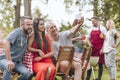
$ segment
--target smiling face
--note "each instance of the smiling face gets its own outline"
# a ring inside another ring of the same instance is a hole
[[[33,24],[32,20],[28,19],[25,19],[23,25],[23,29],[25,34],[28,34],[32,32],[32,25],[33,27],[32,22]]]
[[[96,27],[98,25],[99,21],[94,19],[90,20],[92,21],[92,25]]]
[[[42,32],[45,31],[44,21],[43,20],[39,20],[38,29],[38,31]]]
[[[92,25],[95,27],[99,27],[99,23],[100,21],[99,17],[95,16],[93,18],[92,16],[91,22],[92,20]]]
[[[55,23],[49,23],[47,26],[47,31],[50,35],[54,35],[58,33],[57,27],[56,27]]]
[[[113,20],[109,20],[106,22],[106,26],[107,30],[115,29],[115,24]]]

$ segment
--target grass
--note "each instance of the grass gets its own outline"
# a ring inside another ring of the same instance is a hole
[[[106,67],[104,67],[102,78],[101,80],[110,80],[110,76],[109,75]],[[119,69],[117,65],[117,79],[115,80],[120,80],[120,66]],[[97,74],[98,71],[96,70],[98,70],[96,66],[94,69],[95,73],[95,77],[99,76]],[[62,80],[62,78],[58,76],[57,77],[58,80]],[[93,75],[91,73],[91,79],[89,80],[93,80]],[[35,80],[35,76],[34,78],[31,80]],[[120,62],[119,63],[120,65]]]
[[[102,78],[101,80],[110,80],[110,76],[109,76],[107,68],[104,67]],[[117,77],[116,75],[117,79],[115,80],[120,80],[120,70],[117,70]],[[98,75],[97,76],[98,72],[96,68],[95,73],[96,78]],[[93,80],[93,75],[92,75],[90,80]]]

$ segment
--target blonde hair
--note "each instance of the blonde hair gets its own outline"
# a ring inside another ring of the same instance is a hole
[[[106,26],[109,30],[114,29],[115,29],[115,24],[113,20],[109,20],[106,22]]]

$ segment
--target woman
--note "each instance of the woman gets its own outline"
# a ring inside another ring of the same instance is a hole
[[[82,59],[81,61],[84,50],[83,49],[83,44],[82,35],[79,30],[77,33],[76,31],[76,34],[73,35],[72,39],[71,39],[75,48],[74,61],[79,61],[81,65],[80,68],[80,79],[82,75]],[[73,22],[72,26],[75,27],[78,23],[79,20],[77,19],[76,18]],[[78,29],[80,30],[81,29],[83,28]],[[71,71],[73,71],[72,69]]]
[[[119,43],[116,43],[116,38],[119,37],[120,37],[120,34],[118,34],[116,29],[115,26],[114,22],[112,20],[108,20],[106,24],[106,26],[107,30],[108,30],[106,35],[104,44],[103,51],[105,54],[105,63],[107,67],[110,77],[110,80],[116,80],[116,60],[115,59],[117,51],[115,47],[118,46]]]
[[[52,41],[49,36],[45,34],[44,20],[40,18],[36,18],[33,20],[33,24],[34,34],[33,32],[29,39],[28,46],[28,50],[32,52],[33,54],[33,70],[35,74],[36,72],[36,80],[53,80],[55,75],[55,67],[53,63],[52,62],[51,58],[53,55],[53,50]]]

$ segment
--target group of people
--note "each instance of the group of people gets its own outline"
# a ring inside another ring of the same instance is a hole
[[[36,75],[36,80],[54,80],[56,72],[55,66],[52,61],[52,60],[53,55],[57,61],[58,52],[59,50],[59,46],[75,46],[75,52],[74,59],[72,65],[73,70],[74,68],[74,80],[80,80],[82,75],[82,63],[81,58],[82,54],[84,51],[82,38],[80,32],[79,33],[80,28],[84,21],[84,17],[79,18],[81,19],[74,20],[73,27],[70,29],[65,31],[59,32],[55,23],[50,21],[45,25],[45,20],[41,18],[37,18],[33,19],[27,16],[23,16],[20,20],[20,27],[15,29],[9,34],[4,42],[4,51],[0,56],[0,69],[3,70],[3,80],[11,80],[11,72],[13,71],[18,73],[21,74],[21,75],[18,80],[29,80],[30,75],[31,75],[28,69],[22,64],[22,60],[25,52],[26,52],[26,50],[31,52],[33,55],[33,59],[32,63],[33,71]],[[90,47],[92,47],[92,55],[90,56],[95,56],[99,57],[99,63],[98,61],[99,66],[98,75],[98,80],[101,80],[103,68],[103,64],[105,63],[109,71],[110,77],[111,80],[116,80],[116,69],[115,56],[117,52],[116,47],[120,44],[116,42],[116,38],[120,37],[115,27],[115,25],[113,21],[112,20],[108,20],[106,26],[106,28],[100,25],[99,21],[100,21],[98,17],[93,17],[92,20],[93,27],[89,30],[88,29],[88,34],[86,35],[86,39]],[[60,71],[63,72],[67,69],[68,65],[68,61],[61,61],[60,64]],[[87,75],[86,80],[90,80],[91,70],[90,68],[87,72]],[[104,53],[105,55],[105,62],[104,61]]]
[[[116,80],[116,57],[117,51],[116,47],[118,46],[120,42],[118,41],[117,43],[117,39],[118,37],[119,39],[120,35],[117,31],[115,27],[115,22],[114,24],[113,20],[109,20],[106,22],[106,26],[105,27],[100,25],[100,19],[97,17],[93,17],[91,21],[92,21],[93,26],[89,31],[88,29],[87,39],[89,46],[92,47],[92,52],[91,56],[95,57],[99,57],[98,66],[99,67],[98,72],[98,76],[97,80],[101,80],[102,76],[103,68],[103,64],[105,64],[108,70],[109,76],[110,76],[110,80]],[[92,71],[92,69],[89,69],[87,72],[87,76],[86,80],[90,80],[90,76]]]

